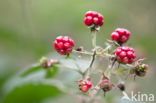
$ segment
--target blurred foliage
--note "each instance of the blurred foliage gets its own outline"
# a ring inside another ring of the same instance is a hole
[[[155,39],[156,37],[155,32],[156,24],[155,20],[156,14],[156,1],[154,0],[88,0],[64,0],[60,1],[52,0],[0,0],[0,58],[0,101],[6,97],[6,103],[41,103],[45,99],[55,96],[62,93],[56,86],[42,84],[38,85],[34,85],[28,82],[28,84],[23,84],[23,86],[16,88],[9,94],[5,97],[6,89],[8,92],[8,86],[12,86],[15,81],[15,83],[20,79],[17,79],[19,71],[23,71],[24,68],[29,66],[37,61],[43,56],[50,55],[48,54],[53,52],[57,53],[53,50],[53,42],[55,38],[59,35],[69,35],[74,39],[76,43],[76,47],[83,45],[85,49],[90,49],[91,47],[89,31],[83,23],[84,13],[89,10],[94,10],[99,12],[103,14],[105,18],[105,25],[101,29],[98,35],[97,41],[99,45],[104,46],[104,41],[109,38],[110,34],[115,28],[119,27],[123,27],[128,29],[132,32],[132,36],[130,40],[127,44],[131,46],[132,45],[137,48],[138,55],[142,56],[143,55],[148,58],[147,61],[151,64],[151,68],[155,68],[156,53],[155,55],[156,49],[154,46],[156,43]],[[137,80],[137,84],[142,88],[147,88],[146,92],[156,93],[155,85],[151,85],[155,82],[155,70],[151,69],[152,72],[149,73],[147,77]],[[78,75],[67,70],[63,72],[60,77],[57,77],[67,84],[71,82],[75,81]],[[39,70],[38,72],[45,75],[44,72]],[[40,74],[36,79],[40,81]],[[10,80],[14,79],[14,82],[8,83]],[[58,59],[58,55],[51,55],[54,56]],[[48,101],[46,102],[43,103],[48,103]]]
[[[15,89],[7,96],[5,101],[3,102],[6,103],[29,103],[27,102],[32,103],[40,103],[44,98],[53,97],[54,97],[61,93],[61,91],[56,87],[45,85],[38,85],[26,84],[28,85],[23,85],[20,87]]]

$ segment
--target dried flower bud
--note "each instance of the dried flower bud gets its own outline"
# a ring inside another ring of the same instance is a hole
[[[75,50],[78,51],[83,51],[83,47],[79,47]]]
[[[57,60],[49,59],[45,57],[43,57],[40,59],[40,63],[43,67],[44,68],[52,67],[54,63],[55,64],[59,63]]]
[[[111,90],[114,86],[108,79],[104,79],[104,81],[103,79],[99,85],[101,89],[105,92],[107,92]]]
[[[125,91],[125,86],[124,82],[122,82],[117,85],[117,86],[121,91]]]
[[[147,64],[138,64],[137,66],[136,64],[134,71],[135,69],[135,74],[138,76],[142,77],[146,75],[148,68],[149,68]]]
[[[79,89],[83,92],[88,92],[88,91],[92,86],[91,79],[89,78],[85,80],[80,80],[79,83]]]

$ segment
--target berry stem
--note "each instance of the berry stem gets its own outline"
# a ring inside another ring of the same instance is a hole
[[[110,57],[114,57],[114,55],[109,54],[105,52],[105,48],[104,51],[100,52],[96,51],[96,56],[103,56]],[[73,50],[74,53],[77,53],[87,55],[92,56],[94,53],[86,51],[79,51]]]
[[[96,52],[97,51],[94,51],[91,61],[90,66],[89,64],[89,68],[92,68],[92,66],[95,60]]]
[[[88,70],[88,74],[89,76],[92,71],[92,67],[95,60],[96,55],[96,51],[94,51],[94,55],[93,53],[90,64]]]
[[[73,52],[86,55],[93,55],[93,53],[86,51],[79,51],[73,50]]]
[[[96,30],[92,31],[91,29],[92,42],[92,45],[95,50],[96,47]]]

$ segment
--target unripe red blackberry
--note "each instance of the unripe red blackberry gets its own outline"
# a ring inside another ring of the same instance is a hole
[[[85,15],[84,23],[88,26],[97,27],[98,26],[102,26],[104,24],[104,20],[102,15],[101,14],[96,12],[97,11],[88,11]]]
[[[62,55],[67,55],[71,53],[73,49],[74,45],[74,41],[72,40],[73,39],[67,36],[60,36],[56,38],[54,42],[54,47],[58,53],[60,53]]]
[[[123,43],[127,42],[127,41],[129,38],[131,33],[126,29],[122,28],[117,28],[111,35],[111,39],[119,43],[119,44],[123,44]]]
[[[81,86],[78,88],[83,92],[88,92],[89,88],[85,85]]]
[[[80,80],[79,83],[79,89],[83,92],[88,92],[88,91],[92,86],[92,84],[90,78],[89,78],[85,80]]]
[[[134,49],[126,46],[122,46],[124,47],[118,47],[115,51],[115,53],[117,57],[117,61],[121,63],[128,64],[134,63],[133,62],[136,57]]]

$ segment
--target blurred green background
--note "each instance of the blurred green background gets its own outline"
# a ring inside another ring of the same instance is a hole
[[[138,87],[142,89],[144,92],[156,94],[155,82],[156,72],[155,68],[156,56],[156,36],[155,32],[156,24],[155,20],[156,16],[156,0],[0,0],[0,101],[4,96],[3,89],[6,82],[7,81],[18,72],[39,60],[43,56],[45,56],[50,53],[56,53],[53,49],[53,42],[55,38],[59,35],[66,35],[70,36],[74,39],[76,43],[76,47],[83,45],[85,49],[91,49],[91,43],[89,31],[87,27],[83,23],[84,15],[86,11],[90,10],[94,10],[104,15],[105,23],[98,34],[97,40],[99,45],[103,46],[106,39],[110,38],[110,35],[116,28],[121,27],[126,28],[131,31],[132,35],[130,40],[128,41],[127,45],[133,46],[141,57],[147,57],[147,63],[149,63],[151,68],[147,76],[143,78],[137,80]],[[44,88],[49,88],[49,91],[47,89],[39,91],[41,87],[35,87],[31,88],[33,92],[37,91],[36,95],[45,92],[45,96],[41,96],[35,97],[41,99],[47,96],[50,97],[53,95],[49,92],[50,91],[54,94],[57,90],[48,86]],[[40,101],[36,102],[29,102],[35,98],[32,97],[28,103],[49,103],[48,100],[43,102]],[[10,100],[14,99],[19,99],[14,97],[9,99],[6,103],[23,103],[21,102],[14,102]],[[15,94],[11,94],[19,97],[22,92],[17,90]],[[62,96],[61,98],[68,100],[72,98]],[[28,86],[23,91],[31,91]]]

